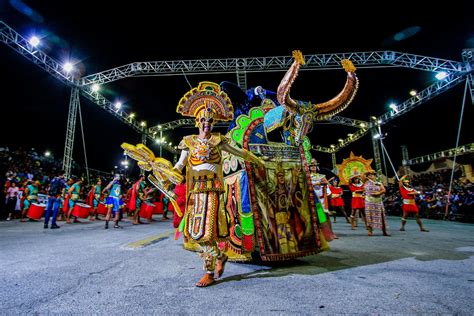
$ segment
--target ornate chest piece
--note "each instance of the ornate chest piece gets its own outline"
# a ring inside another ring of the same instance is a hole
[[[207,139],[201,139],[196,137],[196,141],[194,149],[192,150],[193,156],[202,161],[207,161],[210,157],[211,152],[211,148],[209,145],[209,140]]]

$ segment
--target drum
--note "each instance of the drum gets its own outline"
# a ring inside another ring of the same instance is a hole
[[[155,207],[153,213],[154,214],[163,214],[163,203],[161,202],[156,202],[154,203]]]
[[[28,210],[27,217],[32,218],[30,219],[40,220],[43,216],[46,206],[46,204],[44,204],[32,203],[29,208]]]
[[[147,219],[151,219],[155,208],[155,205],[152,203],[148,202],[144,201],[146,202],[143,202],[140,209],[140,214],[139,212],[140,217]]]
[[[83,218],[88,218],[89,215],[92,210],[92,207],[88,205],[83,203],[77,202],[74,207],[71,214],[76,217]]]
[[[107,213],[108,210],[106,206],[103,202],[100,202],[97,209],[97,214],[104,215],[104,216],[108,214]]]

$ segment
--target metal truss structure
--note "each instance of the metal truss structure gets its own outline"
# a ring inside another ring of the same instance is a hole
[[[407,166],[434,161],[437,160],[461,155],[466,154],[474,153],[474,142],[469,144],[450,149],[414,158],[406,160],[406,164]]]
[[[0,41],[4,43],[14,50],[34,63],[59,80],[68,85],[76,85],[77,83],[71,74],[64,70],[62,65],[58,62],[30,44],[29,41],[24,38],[14,30],[2,21],[0,19]]]
[[[188,119],[181,119],[154,126],[148,129],[148,133],[152,134],[156,134],[159,132],[176,129],[176,128],[185,126],[188,127],[195,127],[195,119],[190,118]],[[337,116],[335,116],[325,121],[359,128],[363,128],[364,126],[368,126],[368,122]],[[230,123],[226,122],[219,122],[214,125],[214,127],[228,127]]]
[[[397,105],[397,111],[390,111],[384,114],[377,119],[382,122],[380,124],[385,124],[395,118],[400,116],[413,109],[436,96],[446,91],[460,83],[465,81],[465,76],[453,75],[449,75],[444,79],[436,82],[402,103]]]
[[[165,75],[200,74],[236,73],[238,85],[245,89],[247,84],[247,73],[256,72],[283,71],[289,68],[293,60],[292,56],[190,60],[139,62],[132,63],[76,79],[72,74],[65,71],[60,63],[33,46],[24,38],[5,23],[0,20],[0,41],[4,43],[67,85],[72,87],[64,158],[65,170],[69,166],[69,171],[72,163],[72,145],[74,140],[75,116],[79,99],[78,92],[134,129],[145,137],[156,141],[155,134],[181,126],[194,126],[194,119],[183,119],[163,124],[147,129],[141,126],[129,113],[115,108],[113,104],[99,93],[92,91],[92,84],[104,84],[130,77]],[[466,78],[473,101],[474,91],[474,79],[472,75],[473,49],[463,50],[463,62],[454,61],[417,55],[391,51],[358,52],[325,54],[305,55],[306,64],[303,70],[315,70],[340,69],[341,59],[350,59],[354,65],[360,68],[403,67],[433,72],[444,71],[448,73],[448,77],[430,86],[413,97],[398,105],[398,110],[388,112],[378,118],[379,124],[384,124],[458,84]],[[329,148],[315,145],[312,149],[332,154],[365,135],[370,130],[374,130],[375,124],[337,116],[328,121],[359,128],[356,132]],[[174,154],[178,153],[173,147],[164,142],[160,142],[160,146]]]
[[[466,66],[466,70],[468,73],[467,78],[471,99],[471,101],[474,105],[474,78],[473,74],[474,62],[474,49],[464,49],[462,53],[462,57],[464,62]]]
[[[73,156],[72,158],[73,151],[74,141],[76,122],[76,117],[78,110],[80,100],[79,99],[79,88],[72,88],[71,93],[69,107],[68,118],[66,132],[66,137],[64,150],[63,163],[63,169],[67,180],[71,175],[72,167]]]
[[[193,74],[215,74],[228,73],[282,71],[287,70],[293,61],[292,56],[275,56],[271,57],[236,58],[216,59],[186,60],[143,62],[135,62],[80,78],[80,86],[88,86],[94,84],[104,84],[130,77],[141,76],[172,75]],[[329,69],[341,69],[341,59],[350,59],[354,65],[362,68],[375,67],[385,67],[389,66],[410,68],[428,71],[445,71],[451,73],[461,73],[467,71],[464,63],[448,60],[391,51],[377,51],[373,52],[360,52],[325,54],[305,55],[305,67],[300,70]],[[239,80],[239,84],[245,81]]]

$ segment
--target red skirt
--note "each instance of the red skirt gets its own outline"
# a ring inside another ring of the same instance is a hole
[[[403,212],[412,213],[418,213],[419,211],[419,210],[416,204],[403,204],[402,207]]]
[[[365,202],[363,197],[353,197],[352,200],[351,205],[352,209],[364,209],[365,207]]]

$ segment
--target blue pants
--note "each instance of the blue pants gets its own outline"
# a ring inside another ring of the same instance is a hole
[[[47,208],[46,206],[45,215],[45,220],[44,224],[46,225],[49,224],[49,220],[51,215],[51,211],[53,212],[52,219],[52,226],[56,225],[56,219],[58,214],[60,202],[60,199],[59,199],[55,197],[48,197]]]

